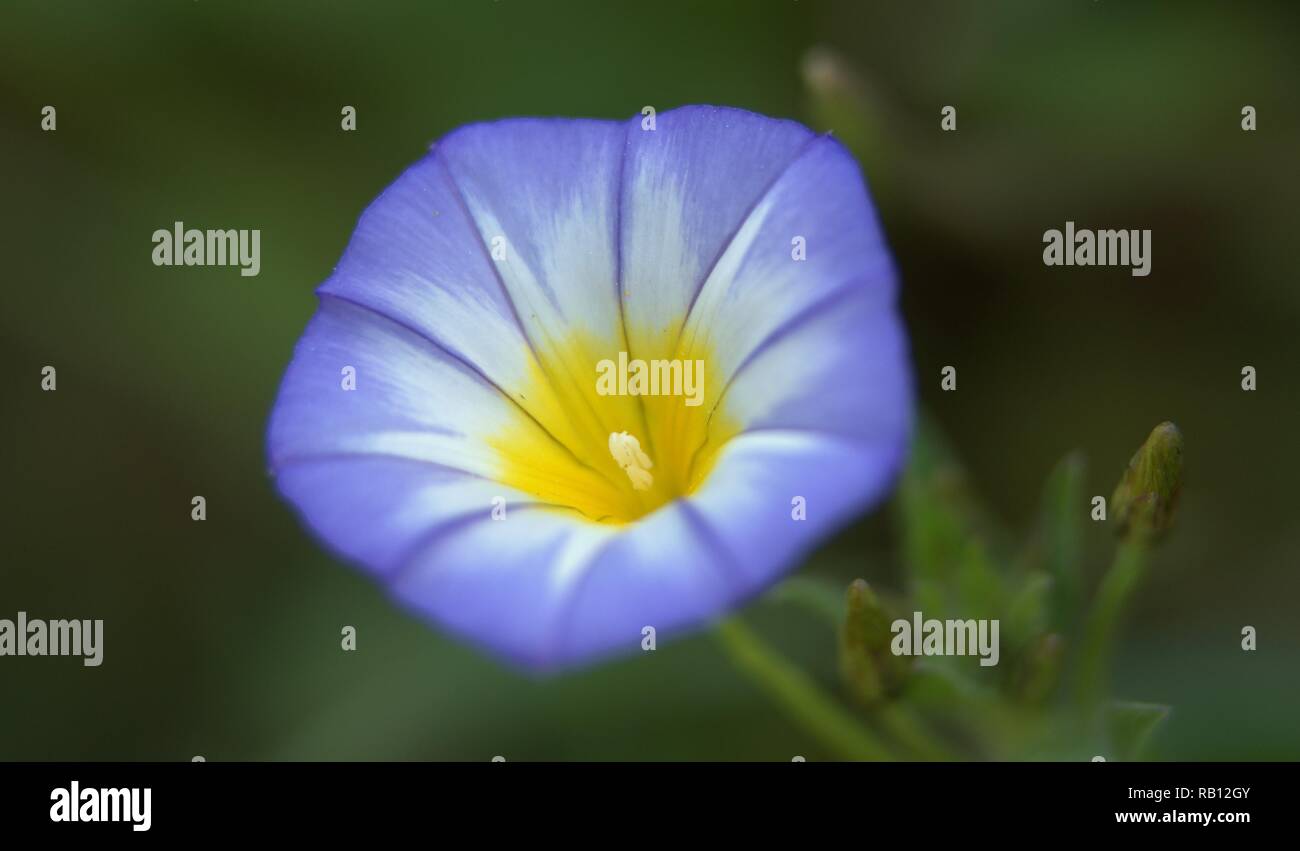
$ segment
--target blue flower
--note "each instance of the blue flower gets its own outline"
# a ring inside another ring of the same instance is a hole
[[[439,142],[366,209],[335,273],[319,288],[320,306],[295,350],[271,417],[267,452],[280,490],[324,542],[374,575],[403,604],[471,641],[528,668],[560,667],[642,647],[645,626],[661,636],[709,620],[773,583],[821,539],[883,497],[901,463],[911,419],[912,392],[906,340],[896,308],[894,268],[857,166],[839,142],[799,125],[729,108],[690,106],[644,120],[511,119],[460,128]],[[678,387],[677,371],[694,369],[698,399]],[[647,370],[662,376],[656,395],[648,391]]]

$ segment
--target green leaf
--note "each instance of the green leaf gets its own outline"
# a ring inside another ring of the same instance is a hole
[[[803,576],[795,576],[782,583],[772,590],[767,598],[772,602],[798,606],[823,621],[833,629],[839,630],[844,618],[844,594],[842,585],[824,580]]]
[[[1076,636],[1082,607],[1082,586],[1081,577],[1083,522],[1087,509],[1084,493],[1084,479],[1085,465],[1081,454],[1076,452],[1068,455],[1059,462],[1049,477],[1045,488],[1040,525],[1045,569],[1052,580],[1051,599],[1051,622],[1059,632],[1069,637]]]
[[[1016,659],[1011,692],[1021,702],[1032,705],[1044,703],[1052,694],[1059,682],[1064,647],[1060,636],[1053,632],[1033,639],[1023,653]]]
[[[1003,618],[1010,604],[1006,581],[988,553],[988,549],[980,539],[976,538],[969,541],[961,555],[956,578],[957,599],[960,603],[960,613],[963,618]]]
[[[923,418],[918,425],[900,490],[901,532],[909,582],[916,603],[928,617],[946,617],[962,609],[958,586],[963,577],[971,585],[966,590],[985,591],[988,583],[983,579],[990,560],[985,553],[989,524],[971,494],[963,468],[939,430],[930,420]]]
[[[1117,759],[1130,760],[1139,758],[1150,737],[1170,713],[1170,707],[1158,704],[1116,701],[1109,705],[1106,715],[1107,731]]]
[[[1005,614],[1006,623],[1003,628],[1003,638],[1015,647],[1022,647],[1049,630],[1047,611],[1049,598],[1053,589],[1053,583],[1047,575],[1038,571],[1032,571],[1025,576],[1019,588],[1011,599]]]

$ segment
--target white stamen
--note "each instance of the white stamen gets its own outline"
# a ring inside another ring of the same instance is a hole
[[[638,439],[625,431],[612,433],[609,437],[609,450],[616,462],[628,475],[634,490],[648,490],[653,483],[653,477],[648,471],[653,465],[651,459],[642,451]]]

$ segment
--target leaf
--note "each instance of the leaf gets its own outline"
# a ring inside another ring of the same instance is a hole
[[[1032,705],[1044,703],[1052,694],[1059,682],[1063,652],[1063,644],[1058,634],[1050,633],[1035,638],[1014,661],[1015,665],[1012,684],[1012,695],[1021,702]]]
[[[1085,465],[1081,453],[1074,452],[1062,458],[1049,477],[1044,492],[1041,521],[1041,535],[1044,554],[1044,567],[1052,578],[1051,601],[1051,623],[1063,634],[1069,637],[1076,636],[1082,605],[1081,577],[1083,522],[1087,508],[1083,492]]]
[[[1170,707],[1166,705],[1147,703],[1116,701],[1109,705],[1106,715],[1107,730],[1118,759],[1127,760],[1138,759],[1151,736],[1170,713]]]
[[[910,587],[916,603],[927,617],[943,618],[969,611],[969,603],[984,607],[1004,596],[996,550],[990,545],[994,537],[991,523],[972,495],[963,467],[937,427],[928,418],[922,418],[914,435],[910,458],[900,489],[901,531]]]
[[[1003,629],[1004,638],[1018,648],[1048,631],[1046,612],[1053,584],[1047,575],[1038,571],[1031,571],[1023,579],[1019,588],[1011,598],[1005,614],[1006,623]]]
[[[844,618],[844,591],[841,585],[823,580],[802,576],[795,576],[780,584],[768,595],[768,599],[776,603],[796,605],[823,621],[835,630],[839,630]]]
[[[962,618],[1004,618],[1010,603],[1006,582],[1002,574],[990,558],[987,547],[976,537],[970,541],[961,555],[956,578],[956,587],[961,605]]]
[[[965,533],[968,523],[965,473],[952,455],[938,431],[929,421],[923,420],[918,426],[901,486],[903,535],[908,564],[919,578],[944,578],[956,565],[967,540]]]

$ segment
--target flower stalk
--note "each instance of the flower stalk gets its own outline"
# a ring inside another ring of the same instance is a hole
[[[843,708],[803,672],[780,656],[736,617],[719,623],[715,634],[737,668],[746,674],[790,715],[838,757],[849,760],[872,761],[887,761],[896,759],[887,746]]]
[[[1117,628],[1123,613],[1146,572],[1148,545],[1147,540],[1129,540],[1121,542],[1112,565],[1105,576],[1097,593],[1085,630],[1079,677],[1079,702],[1085,719],[1090,722],[1096,719],[1104,697],[1108,690],[1110,663],[1114,650]]]
[[[1171,527],[1181,490],[1183,469],[1183,438],[1174,423],[1164,422],[1154,428],[1146,440],[1133,456],[1112,497],[1111,504],[1120,541],[1114,561],[1101,583],[1085,628],[1079,675],[1079,700],[1085,722],[1092,724],[1098,719],[1104,695],[1108,692],[1110,660],[1113,654],[1116,632],[1124,611],[1145,574],[1150,546]]]

